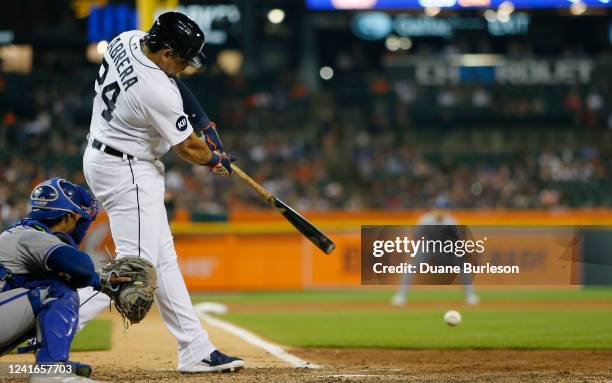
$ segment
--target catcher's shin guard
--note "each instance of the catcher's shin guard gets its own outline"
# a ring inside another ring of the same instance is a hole
[[[40,346],[36,353],[36,363],[42,363],[67,362],[72,341],[75,334],[78,321],[79,299],[76,290],[72,289],[60,282],[56,283],[52,283],[49,287],[49,294],[37,316],[37,339]]]

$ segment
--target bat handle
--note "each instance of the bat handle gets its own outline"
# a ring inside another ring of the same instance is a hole
[[[243,171],[235,164],[231,162],[231,166],[233,173],[237,175],[243,180],[247,183],[259,194],[267,201],[273,204],[274,198],[271,193],[258,183],[254,180],[247,174]]]

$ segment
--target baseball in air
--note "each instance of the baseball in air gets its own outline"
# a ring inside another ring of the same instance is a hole
[[[444,319],[444,321],[450,326],[456,326],[460,324],[462,320],[461,314],[458,311],[452,310],[445,312]]]

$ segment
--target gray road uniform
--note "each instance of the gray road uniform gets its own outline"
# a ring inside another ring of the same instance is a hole
[[[79,371],[73,371],[82,376],[91,376],[91,366],[68,361],[69,352],[78,322],[79,298],[76,289],[87,286],[100,289],[100,279],[89,256],[78,250],[78,246],[97,213],[97,203],[86,190],[61,178],[57,177],[40,183],[31,194],[32,211],[23,220],[0,234],[0,355],[4,355],[25,340],[35,338],[36,364],[66,364]],[[74,223],[70,232],[52,232],[48,224],[52,227],[70,227],[57,222],[64,222],[64,216],[70,213],[74,215]],[[91,381],[74,377],[80,382]]]
[[[460,239],[466,236],[465,227],[459,226],[456,218],[449,213],[442,210],[435,209],[422,215],[417,222],[418,227],[415,229],[414,237],[419,238],[423,237],[429,240],[455,240]],[[447,254],[438,252],[426,254],[422,253],[416,254],[414,261],[416,265],[421,262],[436,264],[441,262],[447,265],[456,265],[461,266],[465,260],[464,258],[458,258],[451,254]],[[391,305],[400,306],[406,304],[408,296],[409,288],[413,281],[414,275],[409,273],[402,274],[400,285],[391,300]],[[474,291],[471,275],[460,273],[461,279],[465,294],[466,302],[473,305],[479,303],[479,298]]]
[[[15,346],[15,342],[21,341],[27,331],[34,328],[35,318],[33,306],[42,305],[49,299],[53,299],[49,295],[50,284],[33,290],[22,287],[11,289],[11,283],[6,280],[9,275],[18,276],[13,278],[24,279],[26,274],[33,279],[45,280],[50,278],[55,279],[56,272],[52,273],[45,265],[46,257],[54,250],[61,246],[68,246],[55,236],[30,226],[17,226],[0,234],[0,267],[4,269],[4,280],[0,281],[0,312],[0,350],[11,349]],[[28,338],[34,334],[27,334]],[[30,303],[34,300],[35,304]]]

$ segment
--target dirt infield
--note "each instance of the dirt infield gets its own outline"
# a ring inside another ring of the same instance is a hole
[[[163,324],[158,314],[155,310],[144,324],[136,325],[125,331],[116,313],[103,315],[113,319],[112,351],[73,353],[71,359],[89,363],[95,366],[94,379],[111,382],[239,382],[323,382],[518,382],[612,382],[612,351],[531,351],[509,350],[423,350],[315,349],[292,349],[288,351],[308,361],[323,365],[322,369],[295,369],[264,351],[255,347],[232,335],[205,324],[214,343],[221,349],[245,358],[248,368],[236,374],[190,375],[175,372],[177,358],[175,341]],[[17,356],[13,355],[1,361],[32,361],[32,355]],[[0,377],[0,381],[25,382],[25,377],[15,378]]]

